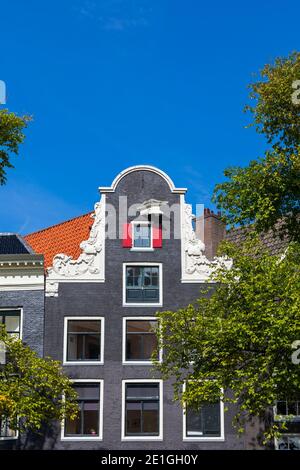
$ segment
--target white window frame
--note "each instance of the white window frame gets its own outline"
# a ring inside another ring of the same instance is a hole
[[[283,435],[289,437],[299,437],[300,439],[300,433],[285,433],[281,435]],[[278,447],[278,438],[274,438],[274,444],[275,450],[280,451],[280,449]],[[287,450],[289,450],[288,448]]]
[[[0,441],[13,440],[17,440],[19,436],[19,432],[17,429],[16,434],[15,436],[0,437]]]
[[[64,318],[64,329],[63,352],[63,365],[79,365],[83,366],[88,365],[104,365],[104,337],[105,332],[104,325],[105,321],[104,317],[100,316],[68,316]],[[100,361],[67,361],[67,349],[68,327],[68,320],[96,320],[101,322],[100,337]]]
[[[277,401],[285,401],[283,400],[277,400],[276,403],[273,408],[273,412],[274,420],[275,422],[279,422],[286,421],[290,423],[296,422],[300,422],[300,415],[281,415],[277,413]],[[284,400],[287,402],[292,401],[296,401],[300,403],[300,400]]]
[[[123,281],[122,279],[123,287],[123,307],[154,307],[163,306],[163,268],[162,263],[144,262],[127,262],[123,264]],[[159,303],[148,303],[144,302],[140,303],[126,303],[126,266],[157,267],[159,268]]]
[[[104,379],[73,379],[70,381],[74,384],[81,383],[97,383],[100,385],[99,402],[99,435],[95,436],[64,436],[65,426],[65,420],[62,420],[61,425],[61,441],[99,441],[103,440],[103,408],[104,386]]]
[[[130,251],[154,251],[153,244],[153,226],[151,222],[147,221],[132,221],[131,224],[132,244]],[[135,247],[134,244],[134,226],[136,225],[150,225],[150,247]]]
[[[159,323],[159,321],[157,317],[149,316],[125,316],[127,317],[123,317],[123,333],[122,338],[123,336],[122,345],[122,364],[127,365],[153,365],[152,361],[151,360],[143,361],[130,361],[126,360],[126,326],[127,320],[147,321],[155,321]],[[163,350],[161,349],[160,348],[158,362],[160,363],[162,362]]]
[[[1,312],[10,311],[16,311],[16,310],[20,312],[20,325],[19,329],[20,329],[19,333],[19,337],[22,341],[23,335],[23,307],[8,307],[10,308],[1,307],[0,310],[0,315],[1,317]]]
[[[220,399],[220,425],[221,435],[217,437],[197,436],[187,436],[186,432],[187,428],[186,411],[187,407],[184,403],[183,410],[183,441],[190,441],[211,442],[224,442],[225,440],[224,423],[224,403],[222,399]],[[186,389],[186,381],[183,385],[183,391],[187,390]],[[223,388],[219,391],[223,394]]]
[[[121,441],[163,441],[163,379],[126,379],[122,381],[122,410],[121,417],[122,421],[121,426]],[[133,383],[152,383],[159,384],[159,436],[126,436],[125,433],[126,427],[125,423],[126,413],[125,411],[126,407],[126,384],[130,384]]]
[[[6,307],[1,307],[0,310],[0,315],[1,317],[1,312],[10,311],[14,311],[18,310],[20,312],[20,316],[19,337],[22,341],[23,335],[23,307],[12,307],[4,308]],[[7,437],[0,437],[0,441],[13,440],[17,440],[19,436],[19,431],[17,430],[15,436]]]

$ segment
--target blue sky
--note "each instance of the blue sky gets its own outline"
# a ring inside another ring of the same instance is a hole
[[[7,89],[7,106],[12,111],[32,114],[34,119],[27,131],[26,143],[20,148],[20,157],[14,159],[15,169],[8,172],[8,184],[0,189],[0,231],[14,231],[25,234],[91,210],[98,197],[97,186],[109,185],[118,172],[133,164],[149,164],[157,166],[167,172],[178,186],[188,186],[187,200],[193,204],[200,203],[210,206],[210,197],[214,185],[223,179],[223,168],[233,165],[246,165],[249,160],[264,154],[265,140],[252,129],[244,129],[250,118],[242,112],[248,100],[247,84],[254,79],[253,74],[276,57],[299,49],[300,1],[256,0],[249,2],[234,1],[166,0],[55,0],[48,1],[24,0],[0,1],[0,40],[1,48],[0,79],[5,81]]]

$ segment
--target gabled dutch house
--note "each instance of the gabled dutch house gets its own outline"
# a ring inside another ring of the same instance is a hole
[[[99,187],[100,197],[92,212],[26,236],[26,246],[33,248],[22,254],[4,254],[0,256],[0,271],[3,267],[1,257],[27,256],[31,263],[39,261],[37,284],[33,286],[29,276],[25,284],[6,281],[6,271],[0,284],[2,317],[15,318],[7,322],[22,331],[24,339],[41,353],[60,361],[78,393],[79,414],[76,420],[56,424],[43,441],[32,439],[28,447],[50,449],[145,449],[187,449],[247,449],[258,448],[259,422],[249,426],[243,436],[238,437],[231,424],[234,412],[232,407],[225,413],[222,401],[201,407],[200,412],[188,408],[184,414],[181,405],[173,400],[172,380],[164,381],[152,367],[151,356],[156,346],[156,338],[152,328],[157,324],[156,311],[176,310],[189,304],[205,294],[211,271],[211,261],[218,262],[215,258],[217,246],[227,233],[218,215],[208,210],[195,219],[191,205],[186,202],[186,189],[176,187],[168,175],[156,167],[141,165],[128,168],[117,175],[110,187]],[[32,251],[45,257],[45,311],[43,287],[42,259]],[[163,361],[163,351],[159,351],[157,360]],[[24,325],[17,327],[17,317]]]

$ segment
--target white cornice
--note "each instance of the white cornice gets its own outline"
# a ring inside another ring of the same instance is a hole
[[[153,166],[147,165],[135,165],[137,166],[132,166],[126,169],[119,173],[113,181],[111,187],[99,187],[100,193],[106,193],[115,192],[116,188],[121,180],[130,173],[138,171],[148,171],[156,174],[163,178],[167,183],[172,193],[184,194],[188,190],[185,188],[176,188],[173,182],[169,176],[163,171]]]
[[[20,279],[21,282],[19,284],[18,279],[14,279],[14,283],[12,284],[2,285],[2,281],[0,276],[0,292],[7,291],[27,291],[44,290],[44,278],[38,283],[30,283],[24,284],[24,280]]]

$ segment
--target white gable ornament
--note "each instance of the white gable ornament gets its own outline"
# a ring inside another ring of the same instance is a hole
[[[194,216],[192,212],[192,204],[186,204],[183,200],[182,223],[182,282],[209,282],[211,281],[210,277],[215,269],[223,264],[228,270],[232,266],[232,261],[223,257],[216,257],[212,260],[208,260],[204,253],[205,249],[205,245],[202,240],[196,237],[196,234],[193,227],[193,222]]]
[[[94,220],[90,233],[89,239],[82,242],[80,245],[82,252],[78,258],[74,259],[70,256],[61,253],[54,256],[53,261],[53,265],[47,271],[46,294],[53,296],[54,287],[57,282],[75,282],[79,281],[94,282],[104,282],[104,262],[105,240],[105,196],[102,196],[101,201],[96,203],[94,208],[94,212],[91,216]]]

